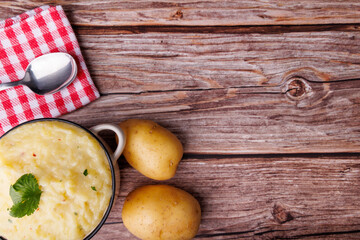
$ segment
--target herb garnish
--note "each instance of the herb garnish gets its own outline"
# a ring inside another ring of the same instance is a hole
[[[83,175],[87,176],[88,174],[88,170],[86,168],[83,173]]]
[[[42,193],[39,187],[37,180],[33,174],[25,174],[17,180],[15,184],[10,186],[9,194],[13,202],[13,205],[10,210],[10,216],[20,218],[26,215],[28,216],[34,213],[34,212],[38,207],[40,201],[40,197]]]
[[[96,186],[91,186],[91,189],[95,191],[97,191],[95,187]]]

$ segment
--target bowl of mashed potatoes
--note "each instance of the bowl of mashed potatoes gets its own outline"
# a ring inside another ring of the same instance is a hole
[[[117,161],[121,154],[125,144],[124,134],[118,126],[110,124],[101,124],[94,127],[89,130],[73,122],[60,119],[38,119],[21,124],[4,134],[0,139],[0,238],[8,240],[29,239],[63,239],[72,240],[91,239],[99,230],[107,219],[119,189],[120,177]],[[113,130],[119,140],[114,154],[98,135],[101,130]],[[33,178],[27,179],[30,175]]]

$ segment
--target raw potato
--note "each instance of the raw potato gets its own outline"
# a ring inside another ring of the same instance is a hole
[[[136,189],[127,196],[124,203],[122,213],[122,219],[125,226],[130,232],[139,238],[145,240],[186,240],[191,239],[197,234],[201,219],[201,210],[198,201],[190,194],[180,189],[166,185],[148,185]]]
[[[126,143],[123,154],[130,165],[139,171],[139,172],[148,177],[157,180],[166,180],[172,178],[175,174],[178,165],[183,155],[183,148],[181,143],[177,137],[173,133],[154,122],[149,120],[129,119],[119,124],[126,136]]]

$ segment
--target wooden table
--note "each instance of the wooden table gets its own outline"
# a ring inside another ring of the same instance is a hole
[[[202,209],[202,222],[196,239],[270,239],[293,238],[360,239],[360,10],[360,1],[308,0],[237,0],[125,1],[110,0],[102,1],[33,1],[1,1],[0,6],[1,18],[6,18],[44,4],[62,5],[75,31],[92,77],[101,93],[100,99],[64,117],[88,127],[105,122],[116,123],[129,118],[151,119],[173,131],[184,144],[185,154],[175,177],[169,181],[159,182],[148,179],[129,166],[124,158],[120,158],[121,193],[108,219],[94,239],[135,239],[122,224],[121,211],[124,199],[129,192],[142,185],[163,183],[179,187],[191,193],[200,201]],[[115,138],[105,133],[106,140],[113,142]]]

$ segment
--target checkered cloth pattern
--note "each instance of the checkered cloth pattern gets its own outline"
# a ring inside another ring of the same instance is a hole
[[[13,127],[23,122],[34,119],[41,118],[57,117],[79,108],[98,98],[99,94],[90,76],[75,36],[70,24],[61,6],[43,6],[24,13],[18,16],[0,22],[0,83],[17,81],[23,78],[27,65],[35,58],[47,53],[56,52],[65,52],[73,56],[78,66],[78,72],[77,77],[74,82],[64,89],[56,93],[42,96],[34,93],[26,87],[20,86],[0,91],[0,136]]]

